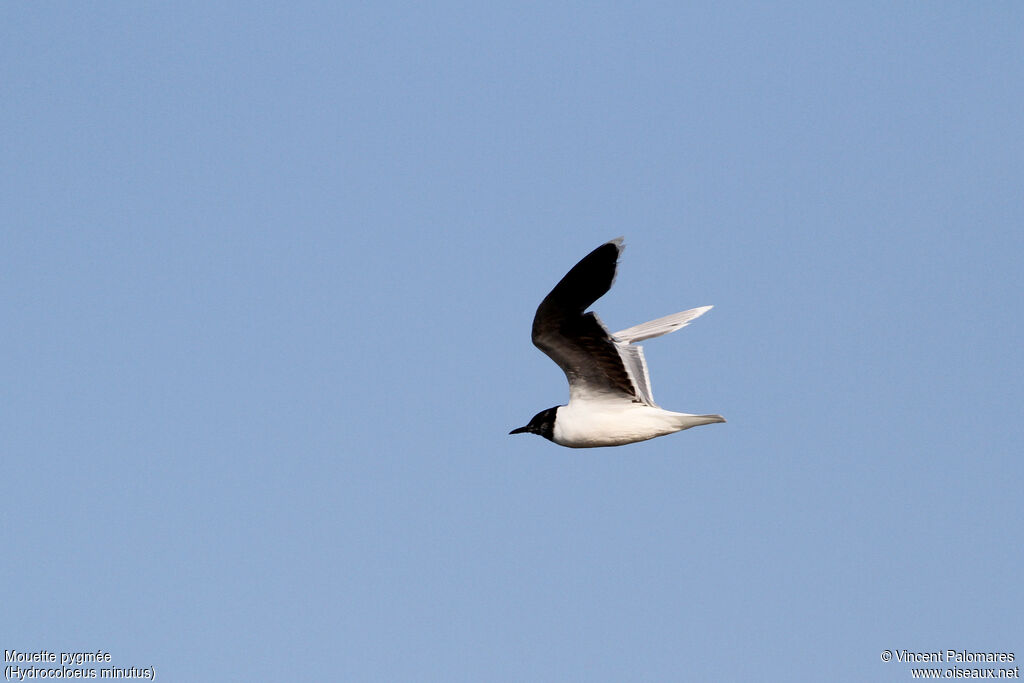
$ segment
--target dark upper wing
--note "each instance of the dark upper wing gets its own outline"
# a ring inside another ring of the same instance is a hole
[[[616,347],[608,331],[594,313],[583,313],[586,309],[609,290],[614,279],[618,257],[624,247],[620,237],[595,249],[572,268],[539,305],[533,323],[532,342],[559,365],[566,374],[570,387],[570,398],[601,395],[611,398],[640,400]]]

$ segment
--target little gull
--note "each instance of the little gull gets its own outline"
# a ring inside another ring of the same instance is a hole
[[[618,258],[624,248],[621,237],[596,248],[572,268],[539,305],[533,322],[532,342],[564,370],[569,384],[570,399],[568,404],[547,409],[539,413],[525,426],[512,430],[509,434],[528,433],[537,434],[562,446],[577,448],[615,446],[641,441],[702,425],[726,421],[720,414],[698,415],[665,411],[654,402],[647,368],[642,349],[637,342],[667,334],[685,326],[713,307],[704,306],[663,317],[610,334],[596,314],[585,310],[609,290],[615,277]]]

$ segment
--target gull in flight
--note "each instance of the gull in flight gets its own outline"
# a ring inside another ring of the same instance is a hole
[[[540,303],[533,322],[531,341],[563,370],[568,380],[570,397],[568,404],[547,409],[539,413],[525,426],[512,430],[509,434],[530,433],[537,434],[559,445],[576,448],[615,446],[646,440],[697,426],[726,421],[720,414],[697,415],[663,410],[653,400],[650,380],[642,349],[637,343],[681,329],[713,307],[705,306],[666,316],[610,334],[596,314],[584,311],[609,290],[615,277],[618,258],[624,248],[621,237],[601,245],[575,265]]]

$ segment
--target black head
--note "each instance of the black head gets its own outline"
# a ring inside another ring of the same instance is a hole
[[[553,440],[554,425],[558,406],[545,410],[535,415],[527,425],[513,430],[509,434],[527,433],[531,433],[539,435],[549,440]]]

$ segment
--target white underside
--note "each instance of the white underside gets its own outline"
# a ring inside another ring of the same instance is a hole
[[[672,412],[638,403],[619,400],[571,400],[568,406],[559,406],[555,419],[553,441],[562,446],[577,448],[616,446],[645,440],[701,425],[726,421],[719,415],[695,415]]]

